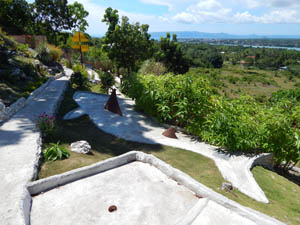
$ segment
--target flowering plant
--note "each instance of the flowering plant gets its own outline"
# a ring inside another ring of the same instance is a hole
[[[42,132],[42,136],[45,137],[51,138],[54,134],[56,130],[56,121],[55,116],[51,115],[52,116],[47,115],[44,111],[38,118],[37,121],[37,125],[41,132]]]

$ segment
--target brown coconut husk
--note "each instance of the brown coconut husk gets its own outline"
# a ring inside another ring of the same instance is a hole
[[[162,133],[162,135],[163,135],[169,138],[178,139],[176,135],[175,136],[176,129],[174,128],[168,128],[167,130]]]

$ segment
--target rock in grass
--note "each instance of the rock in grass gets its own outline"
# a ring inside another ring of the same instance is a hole
[[[229,192],[233,191],[233,188],[232,184],[224,182],[223,181],[221,189]]]
[[[71,151],[84,154],[88,154],[89,153],[91,148],[90,144],[86,141],[82,140],[83,141],[78,141],[71,144]]]

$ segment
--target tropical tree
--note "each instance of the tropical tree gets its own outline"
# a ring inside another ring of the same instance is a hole
[[[24,0],[1,0],[0,3],[0,25],[3,29],[5,31],[9,33],[17,34],[32,33],[32,30],[34,21],[33,17],[31,13],[32,9],[30,5]]]
[[[75,2],[75,3],[68,6],[69,14],[69,18],[71,23],[70,26],[74,29],[83,32],[85,31],[88,24],[85,18],[90,14],[84,9],[83,5],[77,2]]]
[[[66,0],[35,0],[34,7],[35,7],[36,15],[36,22],[42,24],[43,27],[49,31],[54,32],[58,32],[65,29],[66,30],[70,29],[71,25],[69,17],[69,9],[67,5],[68,1]]]
[[[87,21],[84,19],[88,16],[88,12],[84,10],[83,5],[77,2],[73,4],[69,5],[67,0],[35,0],[33,5],[34,9],[34,13],[36,25],[36,32],[39,33],[46,34],[49,40],[55,44],[57,44],[57,35],[63,30],[67,30],[78,29],[84,31],[88,25]]]
[[[104,17],[102,21],[108,25],[108,29],[104,38],[103,43],[104,48],[107,53],[109,58],[115,63],[118,69],[122,67],[126,69],[128,74],[138,69],[138,64],[145,60],[150,56],[153,42],[150,38],[150,34],[148,34],[149,25],[144,24],[140,25],[140,23],[130,24],[128,18],[124,16],[120,22],[119,18],[118,11],[111,8],[107,8]]]
[[[221,68],[223,65],[223,60],[221,55],[215,51],[211,51],[207,52],[207,53],[204,58],[205,60],[203,61],[207,61],[207,64],[211,64],[213,66],[211,67],[217,68]]]
[[[187,59],[185,58],[180,44],[178,43],[176,34],[173,34],[172,39],[171,38],[170,33],[167,33],[167,34],[166,38],[162,37],[161,36],[160,43],[160,48],[159,50],[155,55],[156,60],[163,63],[167,68],[168,70],[173,72],[176,74],[181,74],[186,73],[189,69],[189,64]]]

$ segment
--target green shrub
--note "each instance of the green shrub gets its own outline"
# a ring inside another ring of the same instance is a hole
[[[28,45],[26,44],[19,44],[16,46],[16,50],[19,52],[22,52],[26,54],[28,54]]]
[[[80,72],[84,77],[88,78],[89,76],[88,72],[86,70],[85,66],[83,66],[79,64],[75,64],[72,66],[72,70],[75,72]]]
[[[98,71],[98,73],[100,76],[102,88],[107,94],[109,89],[110,88],[115,84],[115,80],[113,76],[113,75],[108,72],[102,72]]]
[[[63,148],[64,147],[59,146],[59,142],[55,143],[50,143],[51,147],[47,148],[44,150],[43,151],[43,156],[46,161],[54,161],[58,159],[61,160],[64,158],[69,158],[70,154],[68,151]]]
[[[49,51],[52,61],[56,61],[56,62],[60,60],[62,57],[63,53],[62,49],[56,46],[48,44],[47,46],[49,50]]]
[[[266,152],[273,153],[276,165],[285,169],[289,169],[298,162],[300,161],[300,99],[300,92],[296,90],[285,92],[279,92],[273,95],[269,103],[260,103],[250,96],[242,96],[237,99],[231,99],[215,95],[210,83],[201,76],[189,72],[188,74],[175,76],[168,74],[163,76],[145,75],[141,75],[131,76],[123,82],[122,91],[130,97],[135,99],[137,109],[155,117],[160,121],[178,125],[184,127],[188,132],[200,137],[203,141],[226,148],[230,152],[240,152],[257,153]]]
[[[37,56],[40,61],[46,65],[50,65],[52,62],[59,61],[61,58],[63,54],[63,52],[60,48],[53,45],[48,44],[46,43],[42,43],[42,44],[38,46],[37,50],[38,54]]]
[[[229,82],[230,83],[235,84],[240,81],[240,78],[232,76],[228,76],[227,78]]]
[[[238,99],[230,100],[226,98],[220,98],[215,100],[215,108],[207,114],[204,124],[205,125],[201,128],[193,130],[196,134],[200,135],[203,140],[208,142],[219,146],[226,147],[230,152],[239,151],[253,151],[259,148],[258,135],[258,122],[255,118],[255,115],[260,108],[254,99],[248,96],[243,96]]]
[[[37,56],[40,61],[46,65],[49,65],[51,63],[52,59],[51,54],[50,56],[50,51],[46,43],[42,43],[42,44],[38,46],[37,50],[38,54]]]
[[[288,101],[279,102],[271,107],[260,111],[257,115],[261,120],[259,128],[260,130],[259,134],[260,138],[261,147],[264,152],[270,152],[274,154],[274,158],[277,166],[286,169],[290,169],[292,165],[296,164],[300,159],[299,133],[299,129],[294,123],[298,115],[292,115],[289,110],[294,111],[294,104]]]
[[[136,100],[137,109],[145,112],[153,116],[157,117],[160,121],[172,123],[181,126],[185,126],[191,124],[191,122],[197,120],[200,124],[203,119],[209,106],[209,99],[212,94],[212,91],[207,80],[199,76],[193,75],[181,75],[175,76],[171,74],[167,74],[163,76],[147,75],[140,75],[132,76],[123,82],[122,89],[128,96]]]
[[[37,77],[37,70],[30,62],[29,64],[25,64],[22,68],[23,71],[27,76],[32,77]]]
[[[152,59],[144,61],[144,62],[141,67],[139,71],[139,73],[140,73],[144,75],[148,74],[159,75],[165,74],[167,72],[167,68],[165,67],[163,63],[159,62],[156,62]]]
[[[84,76],[83,76],[81,72],[74,72],[71,76],[70,81],[72,86],[74,86],[78,88],[82,88],[87,87],[88,81],[88,79]]]
[[[289,100],[295,102],[299,102],[300,100],[300,88],[295,88],[297,89],[285,90],[281,90],[277,92],[272,93],[272,95],[269,101],[274,103],[279,102],[283,100]]]
[[[300,88],[300,82],[296,82],[294,85],[294,87],[299,88]]]

